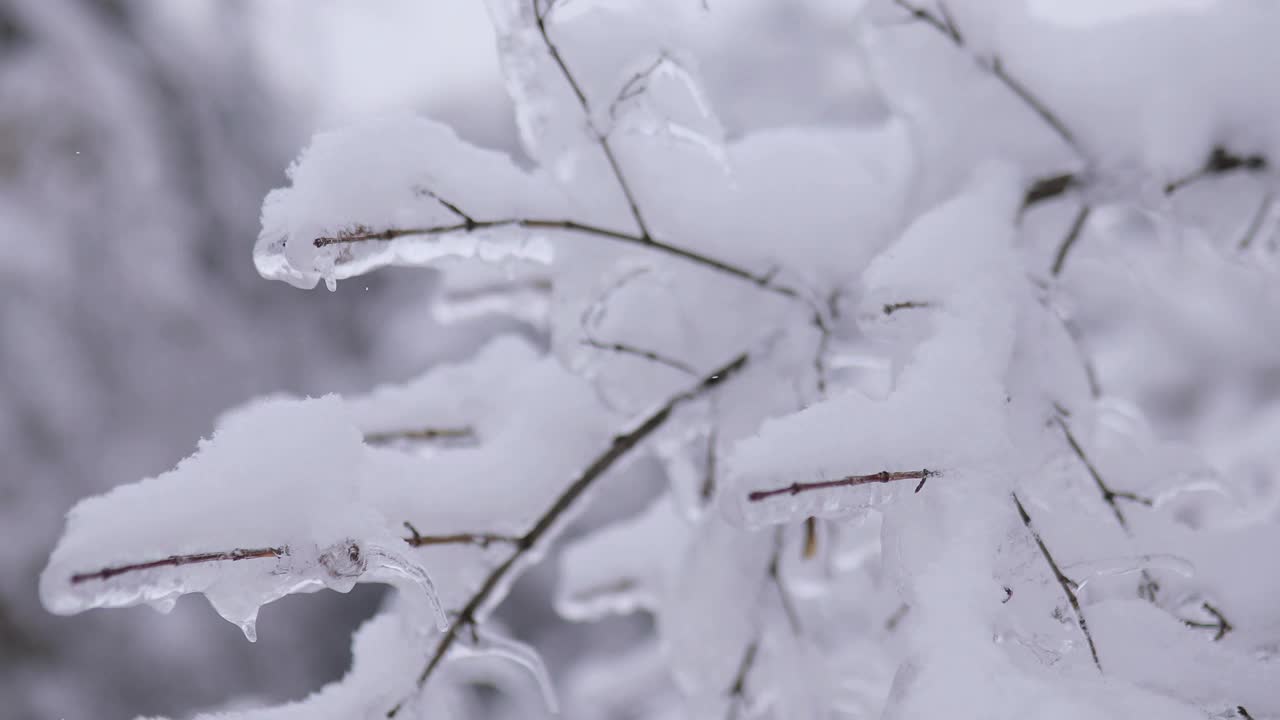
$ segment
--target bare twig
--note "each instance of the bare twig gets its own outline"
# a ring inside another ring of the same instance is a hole
[[[517,564],[549,534],[551,530],[593,484],[620,460],[666,423],[679,407],[704,396],[744,368],[749,357],[743,354],[704,378],[693,388],[670,398],[632,430],[615,436],[611,445],[593,460],[565,489],[539,517],[532,527],[515,542],[515,550],[501,563],[493,569],[459,612],[455,621],[440,638],[415,682],[420,691],[458,640],[463,629],[476,623],[480,613]],[[409,699],[404,698],[387,712],[387,717],[394,717]]]
[[[1274,204],[1274,196],[1272,192],[1267,191],[1261,201],[1259,206],[1238,245],[1238,249],[1242,251],[1248,249],[1260,232]]]
[[[637,357],[669,367],[691,376],[697,376],[697,371],[684,362],[662,355],[654,351],[644,349],[625,343],[608,343],[590,337],[581,340],[583,344],[596,349]]]
[[[920,490],[928,478],[940,475],[940,471],[924,469],[916,471],[882,472],[865,475],[849,476],[833,480],[805,483],[796,482],[784,487],[766,490],[751,491],[748,496],[748,501],[757,502],[773,497],[784,495],[795,495],[803,492],[840,487],[850,487],[876,483],[886,483],[904,480],[920,480],[915,492]]]
[[[415,228],[393,228],[376,231],[361,227],[328,236],[316,237],[312,243],[318,248],[349,243],[390,241],[405,237],[427,237],[494,229],[509,229],[514,228],[552,230],[588,235],[636,245],[677,257],[701,266],[745,281],[781,296],[793,299],[802,299],[800,292],[794,288],[775,283],[769,275],[757,274],[739,266],[690,250],[657,240],[646,234],[638,235],[569,220],[513,218],[496,220],[474,221]]]
[[[746,684],[758,652],[758,640],[749,644],[744,651],[738,670],[730,687],[727,692],[730,698],[730,703],[727,718],[731,720],[737,720],[741,704],[746,703]]]
[[[1215,630],[1214,641],[1219,641],[1223,639],[1226,634],[1234,630],[1234,626],[1228,621],[1222,612],[1213,605],[1207,602],[1203,602],[1201,607],[1207,613],[1214,618],[1214,622],[1204,622],[1184,619],[1183,622],[1187,627],[1210,629]]]
[[[1064,173],[1050,176],[1035,180],[1025,193],[1022,208],[1023,212],[1031,206],[1059,196],[1076,187],[1081,183],[1079,177],[1073,173]]]
[[[703,475],[703,481],[700,493],[701,497],[704,502],[710,501],[715,492],[717,475],[717,454],[718,432],[717,426],[713,424],[708,433]]]
[[[1074,218],[1066,236],[1060,244],[1050,273],[1055,277],[1061,274],[1070,251],[1081,235],[1092,210],[1090,206],[1086,204],[1081,206]]]
[[[887,316],[891,315],[901,310],[914,309],[921,309],[933,307],[933,303],[926,301],[919,301],[909,300],[885,304],[882,308],[883,313]]]
[[[278,558],[289,554],[288,546],[248,549],[241,549],[180,555],[172,555],[162,559],[125,565],[107,567],[94,571],[73,574],[70,578],[72,585],[93,580],[106,580],[123,574],[163,567],[174,567],[197,564],[226,561],[236,561],[254,559]]]
[[[1238,155],[1220,146],[1215,146],[1202,167],[1186,176],[1170,181],[1164,188],[1165,195],[1171,195],[1191,184],[1205,178],[1224,174],[1238,170],[1253,172],[1265,171],[1269,165],[1268,159],[1260,154]]]
[[[793,633],[797,635],[802,633],[799,617],[791,597],[780,576],[780,563],[782,554],[784,535],[784,526],[779,525],[775,531],[775,541],[773,551],[767,571],[768,578],[778,591],[780,603]]]
[[[1098,653],[1076,593],[1077,583],[1069,578],[1064,574],[1048,549],[1042,538],[1033,526],[1031,518],[1015,492],[1011,495],[1023,524],[1034,540],[1066,597],[1076,616],[1078,625],[1087,642],[1094,663],[1100,672],[1102,670]]]
[[[938,3],[942,17],[905,0],[894,0],[895,4],[910,13],[912,17],[925,23],[939,32],[958,48],[966,51],[980,66],[1003,84],[1025,105],[1037,115],[1078,155],[1082,158],[1086,156],[1074,135],[1056,113],[1052,112],[1046,103],[1029,90],[1026,86],[1009,74],[998,57],[988,59],[976,56],[969,50],[954,20],[943,3]]]
[[[494,543],[517,545],[520,541],[520,537],[488,533],[459,533],[443,535],[422,535],[411,522],[405,521],[404,526],[411,532],[411,537],[404,538],[405,542],[414,547],[441,545],[455,545],[459,544],[474,545],[485,548]]]
[[[1236,708],[1236,712],[1245,720],[1254,720],[1252,716],[1246,708],[1242,705],[1238,705]]]
[[[374,445],[384,445],[403,440],[418,441],[448,440],[455,441],[475,439],[475,430],[467,425],[456,427],[433,427],[396,431],[384,431],[365,433],[364,442]]]
[[[1113,490],[1103,479],[1096,467],[1088,457],[1061,416],[1055,416],[1054,420],[1061,429],[1068,444],[1087,470],[1089,474],[1094,481],[1104,501],[1108,504],[1120,525],[1127,533],[1129,529],[1127,519],[1119,505],[1118,500],[1124,500],[1150,507],[1153,503],[1152,499],[1130,492]]]
[[[539,9],[539,0],[534,0],[534,17],[539,34],[549,54],[573,92],[584,114],[587,125],[601,149],[611,169],[613,175],[628,205],[630,212],[642,238],[651,238],[651,234],[640,210],[638,203],[617,159],[608,135],[598,130],[595,126],[590,104],[584,92],[562,56],[557,45],[551,40],[546,23],[547,13]]]

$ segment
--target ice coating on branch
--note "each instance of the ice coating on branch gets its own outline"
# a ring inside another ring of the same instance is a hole
[[[258,606],[299,589],[342,584],[343,573],[328,571],[321,562],[330,549],[378,533],[378,516],[360,507],[358,486],[363,448],[358,430],[345,418],[340,399],[331,396],[309,401],[280,400],[263,402],[234,414],[194,454],[171,471],[81,502],[68,514],[68,526],[41,578],[41,597],[51,611],[66,614],[87,609],[169,601],[183,594],[202,591],[229,620],[245,627],[248,635]]]
[[[539,653],[531,646],[500,634],[497,630],[485,627],[477,627],[465,634],[465,640],[454,653],[451,659],[480,658],[491,658],[501,661],[512,663],[526,672],[535,684],[548,712],[557,715],[559,711],[559,702],[553,681]]]
[[[289,170],[291,185],[271,192],[264,201],[261,232],[254,252],[256,267],[264,277],[283,280],[308,289],[322,279],[329,283],[388,265],[425,265],[445,257],[466,257],[492,262],[513,258],[548,263],[552,250],[542,234],[505,222],[530,217],[533,210],[556,217],[562,204],[553,187],[540,176],[517,169],[508,156],[466,144],[448,127],[420,117],[388,117],[359,127],[319,134]],[[470,225],[471,220],[498,225]]]

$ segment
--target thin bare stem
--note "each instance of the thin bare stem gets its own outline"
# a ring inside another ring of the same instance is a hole
[[[1063,173],[1057,175],[1049,176],[1035,180],[1025,193],[1022,208],[1022,212],[1031,206],[1057,197],[1076,187],[1081,183],[1079,177],[1073,173]]]
[[[365,442],[372,445],[385,445],[399,441],[470,440],[475,438],[475,430],[467,425],[457,427],[432,427],[395,431],[383,431],[367,433],[363,436]]]
[[[473,545],[485,548],[494,543],[516,545],[520,543],[520,537],[489,533],[460,533],[441,535],[422,535],[411,522],[405,521],[404,525],[411,533],[410,537],[404,538],[405,542],[414,547],[419,547],[441,545]]]
[[[1215,630],[1214,641],[1219,641],[1223,639],[1227,633],[1234,630],[1234,626],[1228,621],[1223,613],[1213,605],[1207,602],[1203,602],[1201,607],[1207,613],[1214,618],[1214,622],[1206,622],[1190,620],[1182,620],[1187,627],[1210,629]]]
[[[592,485],[620,460],[665,424],[679,407],[702,397],[742,370],[747,365],[748,355],[742,354],[704,378],[693,388],[670,398],[632,430],[615,436],[610,446],[594,459],[565,489],[539,517],[532,527],[516,541],[514,551],[501,563],[493,569],[460,611],[455,621],[440,638],[417,679],[416,687],[421,690],[458,640],[463,629],[477,623],[479,614],[518,563],[540,543]],[[387,717],[394,717],[404,705],[406,698],[387,711]]]
[[[916,309],[923,309],[933,307],[933,303],[926,301],[921,301],[909,300],[885,304],[882,308],[883,312],[887,317],[901,310]]]
[[[534,13],[537,29],[549,54],[573,92],[584,114],[586,123],[605,156],[614,177],[627,203],[633,219],[643,238],[650,238],[651,234],[641,212],[633,191],[622,170],[607,134],[600,132],[595,126],[592,110],[586,95],[565,61],[556,44],[551,40],[546,23],[546,13],[538,10],[538,0],[534,0]]]
[[[1096,467],[1088,457],[1066,423],[1061,416],[1055,416],[1054,420],[1062,431],[1068,444],[1087,470],[1097,487],[1104,501],[1108,504],[1120,525],[1127,533],[1129,529],[1126,517],[1120,507],[1118,501],[1124,500],[1150,507],[1153,503],[1152,499],[1129,492],[1113,490],[1103,479]]]
[[[197,564],[226,561],[234,561],[283,557],[289,553],[288,546],[248,549],[240,549],[170,556],[156,560],[124,565],[107,567],[94,571],[73,574],[70,578],[72,585],[94,580],[106,580],[124,574],[164,567],[174,567]]]
[[[1050,110],[1047,104],[1033,93],[1025,85],[1009,74],[998,57],[987,60],[972,54],[952,17],[944,4],[939,3],[941,17],[906,0],[894,0],[895,4],[907,11],[915,19],[923,22],[939,32],[958,48],[966,51],[980,66],[1003,84],[1025,105],[1044,121],[1075,153],[1084,159],[1085,155],[1076,138],[1059,116]]]
[[[473,232],[482,230],[515,228],[553,230],[594,236],[640,246],[680,258],[701,266],[745,281],[781,296],[793,299],[802,299],[800,292],[793,288],[775,283],[770,275],[757,274],[739,266],[677,246],[657,240],[647,235],[637,235],[570,220],[559,220],[515,218],[495,220],[474,221],[416,228],[393,228],[376,231],[362,228],[313,239],[316,248],[349,243],[390,241],[405,237],[424,237]]]
[[[1087,642],[1094,663],[1098,670],[1102,670],[1098,653],[1076,593],[1077,583],[1066,576],[1062,571],[1050,552],[1041,536],[1034,527],[1031,518],[1015,492],[1011,494],[1022,523],[1034,540],[1066,597],[1076,616],[1078,625]]]
[[[784,535],[784,526],[779,526],[775,532],[775,542],[773,551],[767,571],[768,577],[772,584],[777,588],[781,606],[791,628],[796,635],[801,635],[802,633],[799,617],[790,594],[782,581],[780,573],[780,563],[782,554]]]
[[[1050,273],[1055,277],[1059,276],[1064,268],[1069,252],[1080,237],[1092,211],[1091,207],[1086,204],[1081,206],[1074,218],[1065,237],[1060,244]]]
[[[1171,195],[1191,184],[1203,179],[1240,170],[1251,172],[1265,171],[1269,165],[1268,159],[1260,154],[1238,155],[1220,146],[1215,146],[1202,167],[1186,176],[1173,180],[1164,187],[1165,195]]]
[[[654,351],[644,349],[625,343],[609,343],[589,337],[582,340],[583,344],[596,349],[637,357],[669,367],[691,376],[697,376],[697,371],[684,362],[662,355]]]
[[[746,684],[755,662],[758,651],[758,641],[753,641],[746,648],[740,661],[738,670],[728,691],[730,702],[727,716],[728,720],[736,720],[739,714],[741,705],[746,702]]]
[[[920,480],[915,492],[920,490],[928,478],[940,475],[940,471],[924,469],[916,471],[904,471],[894,472],[884,471],[872,474],[849,476],[833,480],[804,483],[797,482],[787,486],[773,489],[753,491],[747,495],[750,502],[759,502],[775,496],[794,495],[804,492],[841,487],[850,487],[878,483],[886,483],[904,480]]]
[[[1238,245],[1238,249],[1242,251],[1247,250],[1259,234],[1274,204],[1274,196],[1272,192],[1267,191],[1261,201],[1259,206]]]

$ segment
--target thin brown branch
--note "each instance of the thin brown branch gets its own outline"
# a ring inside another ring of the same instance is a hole
[[[1248,172],[1262,172],[1269,168],[1269,160],[1262,154],[1238,155],[1220,146],[1215,146],[1202,167],[1187,175],[1169,182],[1164,189],[1165,195],[1171,195],[1191,184],[1203,179],[1240,170]]]
[[[1243,705],[1238,705],[1236,708],[1236,712],[1245,720],[1253,720],[1253,716],[1249,712]]]
[[[736,720],[739,714],[741,705],[746,702],[746,684],[758,654],[758,641],[754,641],[745,648],[738,670],[730,687],[727,692],[730,699],[730,703],[727,716],[728,720]]]
[[[795,608],[792,598],[781,578],[780,571],[780,565],[782,554],[784,535],[784,526],[778,526],[775,532],[775,542],[767,573],[769,580],[777,589],[781,606],[791,628],[794,634],[801,636],[802,632],[798,613]]]
[[[1034,527],[1031,518],[1015,492],[1011,495],[1023,524],[1036,543],[1041,553],[1067,598],[1070,605],[1075,614],[1078,625],[1087,642],[1094,663],[1100,672],[1102,670],[1098,653],[1076,593],[1077,583],[1066,576],[1062,571],[1050,552],[1041,536]]]
[[[520,560],[538,546],[562,518],[594,483],[619,461],[665,424],[679,407],[702,397],[742,370],[747,364],[748,356],[744,353],[707,376],[691,389],[672,397],[630,431],[615,436],[611,445],[593,460],[565,489],[539,517],[532,527],[518,539],[515,549],[506,559],[492,570],[461,610],[453,624],[441,636],[416,681],[416,687],[421,690],[458,640],[463,629],[478,622],[480,613]],[[400,701],[387,712],[387,717],[395,717],[408,698]]]
[[[1129,529],[1126,517],[1120,507],[1118,501],[1123,500],[1150,507],[1153,503],[1152,499],[1130,492],[1113,490],[1103,479],[1100,473],[1084,451],[1067,424],[1060,416],[1055,416],[1054,420],[1062,431],[1069,446],[1085,467],[1098,489],[1104,501],[1108,504],[1120,525],[1127,533]]]
[[[917,471],[881,472],[870,474],[849,476],[833,480],[804,483],[797,482],[787,486],[773,489],[753,491],[747,495],[750,502],[758,502],[775,496],[794,495],[804,492],[841,487],[850,487],[878,483],[886,483],[904,480],[920,480],[915,492],[920,490],[928,478],[940,475],[940,471],[923,469]]]
[[[1059,246],[1051,270],[1051,274],[1056,277],[1061,274],[1069,253],[1081,235],[1092,211],[1091,207],[1086,204],[1081,206],[1074,218],[1065,237]]]
[[[684,362],[662,355],[654,351],[648,350],[624,343],[608,343],[589,337],[582,340],[583,344],[596,349],[621,354],[633,356],[663,365],[679,371],[687,375],[696,376],[697,371]]]
[[[898,311],[912,309],[923,309],[933,307],[933,303],[926,301],[920,301],[908,300],[883,305],[882,309],[883,313],[887,316],[891,315]]]
[[[1076,187],[1081,183],[1079,177],[1073,173],[1064,173],[1050,176],[1035,180],[1025,193],[1022,208],[1023,212],[1031,206],[1057,197]]]
[[[703,472],[703,481],[700,494],[704,502],[710,501],[715,492],[718,468],[717,464],[718,460],[717,455],[718,431],[717,426],[713,424],[708,432],[707,443]]]
[[[1223,613],[1210,603],[1204,602],[1201,607],[1207,613],[1214,618],[1214,622],[1208,622],[1189,620],[1184,619],[1183,623],[1189,627],[1215,630],[1214,641],[1219,641],[1223,639],[1226,634],[1234,630],[1234,626],[1227,620]]]
[[[1247,250],[1261,231],[1266,220],[1274,204],[1274,194],[1268,190],[1262,199],[1257,210],[1254,214],[1249,225],[1241,239],[1237,248],[1242,251]]]
[[[406,237],[427,237],[494,229],[532,229],[553,230],[594,236],[640,246],[680,258],[693,263],[745,281],[781,296],[793,299],[802,299],[800,292],[793,288],[775,283],[770,275],[757,274],[739,266],[690,250],[663,242],[647,235],[637,235],[570,220],[558,220],[514,218],[508,219],[477,221],[413,228],[393,228],[376,231],[361,227],[328,236],[316,237],[312,243],[318,248],[347,243],[390,241]]]
[[[939,3],[941,17],[906,0],[894,0],[895,4],[907,11],[914,19],[924,22],[947,38],[953,45],[969,54],[980,66],[1003,84],[1025,105],[1037,115],[1078,155],[1083,158],[1085,154],[1074,135],[1056,113],[1052,112],[1047,104],[1030,91],[1025,85],[1009,74],[998,57],[986,59],[973,54],[966,44],[954,20],[943,3]]]
[[[161,559],[131,564],[107,567],[94,571],[73,574],[70,578],[72,585],[94,580],[106,580],[124,574],[164,567],[174,567],[197,564],[226,561],[236,561],[254,559],[278,558],[289,554],[288,546],[249,549],[235,549],[228,551],[221,551],[169,556]]]
[[[456,427],[432,427],[395,431],[382,431],[366,433],[363,441],[372,445],[385,445],[400,441],[423,441],[446,440],[454,441],[471,440],[475,438],[475,430],[467,425]]]
[[[411,522],[405,521],[404,525],[411,533],[411,537],[403,538],[405,542],[414,547],[419,547],[441,545],[474,545],[485,549],[494,543],[516,545],[520,542],[520,537],[489,533],[460,533],[441,535],[422,535]]]
[[[651,238],[651,234],[641,212],[633,191],[622,170],[607,134],[600,132],[595,126],[591,107],[586,95],[565,61],[556,44],[550,38],[546,21],[547,12],[538,10],[538,0],[534,0],[534,17],[539,34],[549,54],[573,92],[584,114],[586,123],[603,153],[614,177],[628,205],[629,210],[642,238]]]

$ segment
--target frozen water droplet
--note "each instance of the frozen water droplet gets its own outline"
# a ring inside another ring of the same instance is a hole
[[[337,282],[335,278],[331,276],[327,276],[323,279],[327,288],[330,292],[336,292]]]

